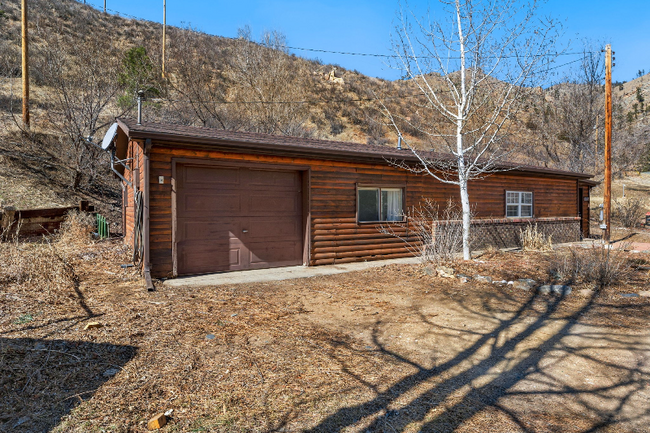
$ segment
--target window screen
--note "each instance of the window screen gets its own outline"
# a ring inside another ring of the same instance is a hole
[[[401,188],[360,187],[358,190],[358,222],[401,221],[403,218],[403,189]]]

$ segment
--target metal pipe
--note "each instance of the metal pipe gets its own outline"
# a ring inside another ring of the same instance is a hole
[[[146,285],[148,291],[154,291],[155,289],[152,282],[150,270],[151,266],[150,259],[150,212],[149,208],[150,175],[150,160],[149,156],[152,144],[151,139],[146,139],[145,143],[143,160],[144,164],[144,172],[143,199],[144,203],[143,222],[143,238],[144,250],[143,254],[144,268],[144,274]]]
[[[137,104],[137,125],[142,125],[142,102],[144,98],[144,91],[140,90],[138,91]]]
[[[133,187],[133,184],[126,179],[123,175],[116,170],[114,163],[115,157],[114,150],[111,150],[111,155],[110,159],[111,169],[123,182],[129,185],[129,187]]]

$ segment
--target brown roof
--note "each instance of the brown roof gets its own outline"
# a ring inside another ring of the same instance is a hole
[[[138,125],[135,119],[118,117],[117,122],[130,139],[151,139],[153,143],[176,144],[183,144],[187,146],[209,147],[221,150],[292,156],[307,156],[322,159],[354,161],[379,161],[394,160],[412,162],[419,161],[409,149],[399,149],[385,146],[285,136],[246,132],[236,132],[210,128],[148,122]],[[585,179],[593,177],[592,175],[507,162],[503,162],[497,167],[515,171]],[[450,155],[444,155],[425,152],[432,160],[451,159]]]

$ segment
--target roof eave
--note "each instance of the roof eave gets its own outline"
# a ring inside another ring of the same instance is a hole
[[[391,161],[418,163],[419,159],[408,150],[403,150],[404,155],[398,155],[392,154],[384,155],[373,152],[348,151],[340,149],[336,150],[277,144],[273,144],[272,148],[262,143],[221,139],[213,137],[205,137],[189,136],[182,134],[165,133],[148,131],[145,127],[141,129],[129,128],[125,122],[118,118],[117,121],[120,126],[131,139],[151,139],[152,143],[170,146],[177,144],[182,144],[188,147],[201,148],[209,147],[210,149],[234,152],[244,151],[259,154],[275,154],[294,157],[310,157],[342,161],[371,161],[387,163]],[[519,174],[534,173],[551,177],[577,179],[591,179],[594,175],[530,166],[518,166],[514,164],[503,164],[504,172],[519,173]]]

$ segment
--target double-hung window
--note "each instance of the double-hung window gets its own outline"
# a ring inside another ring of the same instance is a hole
[[[391,187],[358,187],[357,195],[358,217],[358,222],[372,222],[403,221],[403,189]]]
[[[528,192],[506,191],[506,217],[533,217],[533,192]]]

